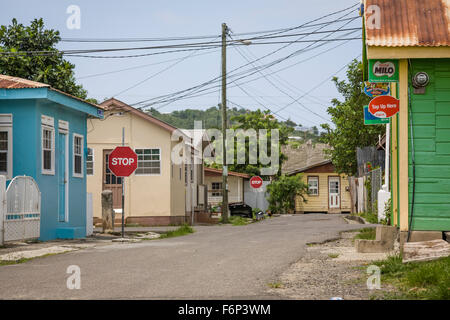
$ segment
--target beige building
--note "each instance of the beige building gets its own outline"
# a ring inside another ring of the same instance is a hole
[[[104,120],[88,120],[87,125],[88,156],[87,161],[87,191],[93,194],[93,214],[96,221],[101,220],[101,191],[106,190],[112,190],[116,220],[121,218],[122,199],[121,198],[122,182],[125,182],[125,216],[127,224],[136,223],[143,225],[156,225],[179,224],[189,220],[192,204],[186,199],[194,199],[190,191],[195,189],[192,184],[195,174],[198,170],[183,163],[179,164],[172,163],[171,158],[172,149],[181,156],[192,148],[188,144],[189,138],[174,127],[120,101],[112,98],[102,103],[105,115]],[[125,145],[130,147],[138,154],[138,167],[132,175],[124,179],[115,177],[108,168],[108,156],[115,147],[122,145],[122,127],[125,133]],[[172,135],[178,135],[174,140]]]
[[[222,170],[213,168],[205,167],[204,172],[205,185],[207,186],[208,194],[208,204],[214,206],[215,206],[222,202],[222,194],[223,190],[222,177]],[[228,173],[228,189],[229,187],[228,199],[229,203],[235,203],[244,202],[244,182],[251,177],[247,174],[230,171]]]

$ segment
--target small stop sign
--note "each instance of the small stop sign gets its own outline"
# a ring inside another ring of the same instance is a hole
[[[129,147],[121,146],[114,149],[109,156],[108,165],[109,169],[112,171],[115,176],[120,177],[126,177],[132,174],[136,170],[137,166],[137,161],[138,159],[137,154]]]
[[[261,177],[257,176],[253,176],[250,180],[250,185],[252,188],[257,189],[261,187],[263,183],[263,181]]]

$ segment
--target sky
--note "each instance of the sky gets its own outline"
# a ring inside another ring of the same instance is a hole
[[[59,30],[63,39],[160,38],[220,35],[222,22],[231,29],[233,39],[246,39],[249,35],[238,36],[242,33],[254,32],[299,26],[314,19],[357,4],[358,0],[251,0],[243,1],[189,0],[106,1],[48,0],[32,1],[16,0],[7,3],[0,12],[0,25],[10,24],[12,18],[16,18],[19,23],[28,24],[35,18],[43,18],[46,28]],[[227,93],[228,107],[242,106],[251,110],[269,108],[281,120],[289,119],[306,127],[318,126],[322,123],[329,123],[330,118],[326,111],[332,98],[341,98],[330,78],[334,75],[345,79],[346,64],[361,55],[362,39],[343,42],[320,42],[323,46],[294,56],[270,68],[256,72],[253,76],[235,82],[229,81]],[[124,58],[104,58],[66,57],[75,67],[76,80],[88,91],[88,96],[102,101],[106,98],[114,97],[126,103],[130,104],[186,89],[220,76],[221,60],[220,49],[203,50]],[[266,58],[250,65],[246,59],[254,60],[280,48],[286,44],[255,45],[253,40],[251,45],[227,47],[227,71],[246,64],[251,68],[286,56],[311,44],[303,42],[294,43]],[[169,104],[159,103],[152,106],[163,112],[186,109],[205,109],[217,105],[220,101],[220,91],[212,91],[201,96],[175,101]],[[59,42],[58,49],[88,49],[138,47],[159,45],[163,42],[101,43]],[[80,7],[80,29],[68,29],[67,21],[71,14],[66,11],[71,4]],[[132,55],[147,53],[151,51],[137,50],[94,54],[104,56]],[[357,7],[352,11],[348,11],[325,18],[319,22],[334,20],[349,12],[348,17],[357,17]],[[360,28],[362,21],[358,18],[342,28]],[[344,37],[345,32],[328,36],[338,38],[360,37],[360,31],[352,35]],[[291,33],[303,33],[313,31],[320,27],[294,29]],[[289,41],[300,37],[266,39],[265,42]],[[332,30],[343,26],[345,22],[328,26],[322,30]],[[304,39],[320,39],[328,34],[316,34]],[[186,42],[217,41],[221,38],[204,40],[186,40]],[[258,78],[248,83],[244,82]]]

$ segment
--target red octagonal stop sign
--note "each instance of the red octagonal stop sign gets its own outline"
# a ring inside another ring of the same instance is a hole
[[[129,147],[121,146],[114,149],[109,156],[108,165],[109,169],[113,172],[115,176],[120,177],[126,177],[132,174],[136,170],[137,166],[137,162],[138,158],[136,153]]]
[[[257,189],[261,187],[263,183],[263,181],[261,177],[257,176],[253,176],[250,180],[250,185],[252,188]]]

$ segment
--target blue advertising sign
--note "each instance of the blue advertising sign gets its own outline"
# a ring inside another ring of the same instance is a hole
[[[371,114],[369,110],[368,106],[364,106],[364,124],[366,125],[370,125],[385,124],[389,123],[389,118],[378,118]]]

